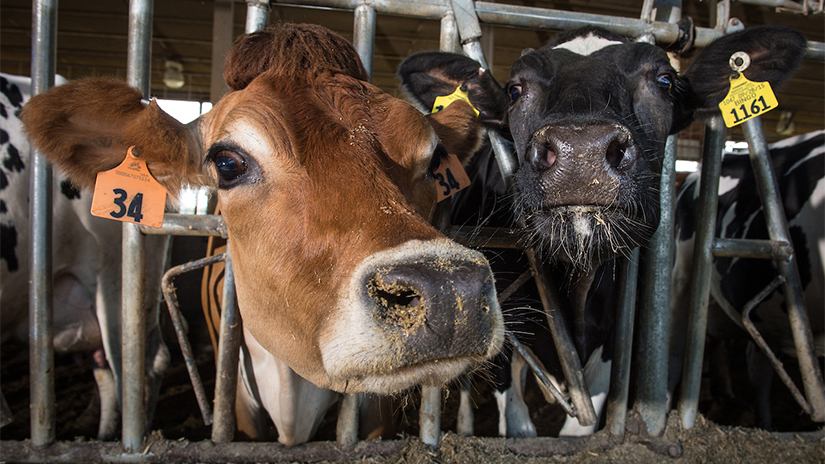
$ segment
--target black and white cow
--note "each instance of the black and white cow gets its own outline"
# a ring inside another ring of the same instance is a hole
[[[825,253],[825,130],[788,138],[769,146],[771,159],[775,170],[798,266],[817,356],[825,356]],[[779,274],[772,260],[717,257],[713,261],[711,280],[711,302],[708,319],[708,337],[714,340],[751,339],[743,327],[741,314],[745,305]],[[745,239],[769,239],[768,232],[749,157],[745,155],[727,154],[722,161],[715,235],[719,237]],[[673,328],[671,334],[671,356],[670,391],[674,390],[681,372],[692,264],[700,177],[698,172],[687,177],[678,194],[676,215],[677,227],[676,258],[673,275]],[[751,319],[775,353],[795,358],[796,354],[782,291],[776,291],[751,311]],[[770,391],[773,369],[765,355],[750,340],[747,353],[749,375],[756,399],[757,425],[771,430]]]
[[[91,195],[75,188],[67,178],[55,174],[53,184],[53,323],[55,352],[92,353],[95,361],[94,375],[100,392],[101,411],[98,439],[112,439],[118,436],[121,356],[121,223],[91,216]],[[18,114],[30,95],[30,78],[0,74],[0,224],[0,318],[3,340],[14,338],[28,342],[29,266],[29,195],[31,150]],[[160,293],[160,276],[165,260],[167,239],[147,236],[147,281],[145,307],[149,315],[147,319],[147,404],[151,405],[147,419],[150,423],[154,404],[163,374],[169,361],[169,352],[161,338],[157,318]],[[57,83],[66,82],[58,76]]]
[[[502,87],[472,59],[457,55],[429,51],[411,56],[401,66],[398,73],[406,91],[425,111],[430,111],[437,96],[449,95],[461,86],[487,125],[513,141],[519,162],[509,223],[521,227],[524,245],[534,248],[541,259],[551,264],[563,297],[562,307],[585,370],[585,376],[599,411],[607,394],[612,346],[611,338],[615,306],[612,259],[648,242],[659,222],[659,180],[666,137],[688,126],[699,113],[717,111],[730,86],[730,55],[745,50],[753,60],[744,74],[752,81],[769,81],[775,89],[800,65],[806,39],[794,31],[776,27],[756,27],[725,36],[706,47],[683,75],[675,70],[663,49],[646,43],[635,43],[598,28],[589,27],[562,33],[555,41],[537,50],[527,51],[512,65],[509,81]],[[499,396],[503,411],[500,432],[509,436],[535,436],[520,390],[505,381]],[[541,314],[522,320],[510,320],[511,329],[521,335],[553,373],[558,374],[548,333]],[[489,214],[508,202],[501,187],[490,181],[490,158],[476,160],[487,186],[481,214]],[[577,420],[568,420],[562,435],[592,434],[596,426],[580,427]],[[470,207],[470,215],[478,214],[478,200],[456,200],[458,207]],[[466,223],[459,211],[453,222]],[[514,371],[511,379],[518,380],[523,374]],[[496,271],[497,261],[493,255],[491,264]]]

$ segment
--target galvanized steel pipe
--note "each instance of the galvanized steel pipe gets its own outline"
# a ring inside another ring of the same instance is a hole
[[[813,411],[811,418],[816,422],[825,422],[825,389],[817,358],[813,346],[813,337],[807,312],[806,313],[795,253],[786,259],[775,261],[780,273],[785,279],[783,290],[801,374],[806,395]],[[771,161],[760,118],[756,117],[745,122],[743,129],[750,148],[749,153],[763,207],[770,240],[791,243],[789,231],[775,173]]]
[[[29,195],[30,201],[30,230],[29,321],[30,379],[30,425],[32,442],[36,446],[43,446],[52,443],[55,438],[55,408],[53,332],[52,271],[52,169],[46,160],[32,149]],[[32,7],[32,57],[31,70],[33,95],[45,92],[54,85],[57,14],[57,0],[35,0]]]
[[[613,435],[617,437],[624,437],[628,405],[629,389],[634,329],[634,320],[636,308],[636,284],[638,280],[639,254],[639,248],[635,248],[628,258],[620,258],[617,284],[621,290],[619,295],[620,303],[616,321],[614,343],[614,354],[611,368],[610,387],[606,411],[606,429]]]
[[[721,115],[714,115],[706,123],[699,202],[697,215],[692,277],[690,289],[690,302],[688,308],[688,322],[680,399],[678,405],[683,427],[687,429],[692,428],[698,411],[698,403],[707,321],[707,313],[710,294],[710,276],[712,264],[712,253],[717,211],[717,198],[725,131]]]
[[[245,27],[245,33],[252,33],[264,29],[267,25],[269,21],[270,11],[270,7],[269,0],[246,0],[247,6],[247,13]]]
[[[375,8],[369,0],[365,0],[357,5],[354,10],[353,44],[369,76],[372,78],[374,41],[375,37],[376,17],[376,12]]]
[[[661,213],[658,227],[652,238],[649,246],[642,252],[641,285],[639,313],[639,328],[638,359],[643,359],[638,368],[638,390],[635,408],[640,414],[646,425],[649,433],[654,436],[660,436],[664,431],[666,425],[670,322],[670,304],[674,247],[676,173],[675,169],[677,136],[672,135],[667,138],[665,149],[659,193]]]
[[[419,413],[420,431],[420,438],[422,442],[433,447],[437,447],[440,435],[441,413],[441,388],[434,386],[421,386],[421,405]]]
[[[145,283],[145,237],[141,234],[137,225],[124,223],[122,241],[123,256],[122,265],[122,354],[121,373],[123,444],[127,452],[139,452],[145,432],[145,360],[146,338]],[[145,99],[150,96],[151,73],[151,48],[153,0],[131,0],[129,6],[129,18],[127,72],[127,83],[140,90]]]
[[[235,401],[238,376],[239,351],[241,340],[241,321],[236,302],[235,288],[230,247],[227,243],[224,277],[221,320],[219,331],[219,338],[217,358],[216,381],[214,403],[213,425],[211,438],[214,443],[225,443],[233,440],[235,429]]]
[[[459,36],[454,13],[452,11],[448,11],[441,19],[440,26],[440,43],[439,47],[440,51],[454,53],[458,53],[460,49],[460,43]]]

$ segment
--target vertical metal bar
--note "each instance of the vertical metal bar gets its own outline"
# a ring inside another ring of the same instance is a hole
[[[638,279],[639,248],[635,248],[629,258],[621,258],[617,284],[621,290],[619,312],[616,322],[614,344],[614,355],[611,370],[610,391],[607,407],[606,429],[613,435],[617,437],[624,437],[628,403],[629,384],[631,365],[636,299],[636,283]]]
[[[724,146],[724,126],[720,115],[715,115],[707,121],[706,125],[697,220],[692,274],[688,312],[688,321],[682,379],[682,391],[678,406],[684,429],[692,428],[697,414],[706,329],[710,287],[710,277],[712,262],[712,254],[718,202],[718,189],[722,155]]]
[[[30,423],[32,443],[36,446],[43,446],[55,441],[55,412],[52,291],[52,190],[52,169],[43,157],[36,153],[32,153],[30,179],[30,229],[31,243],[30,258],[29,311],[30,387]],[[31,70],[33,95],[44,92],[54,85],[57,15],[57,0],[35,0],[32,9],[32,57]]]
[[[454,53],[458,53],[460,46],[460,42],[454,13],[450,10],[441,18],[440,27],[440,51]]]
[[[365,0],[355,8],[354,13],[353,44],[369,76],[372,77],[373,65],[373,56],[376,21],[376,11],[374,6],[369,0]]]
[[[241,341],[241,322],[236,302],[235,288],[230,246],[227,244],[222,303],[221,321],[218,348],[217,374],[215,392],[214,420],[211,439],[216,443],[230,442],[234,436],[235,428],[235,400],[238,377],[239,349]]]
[[[360,394],[355,393],[343,395],[336,426],[336,432],[337,442],[342,445],[353,445],[357,443],[358,439],[358,427]]]
[[[422,442],[433,447],[437,446],[440,434],[441,412],[441,388],[434,386],[422,386],[421,391],[420,426],[420,437]]]
[[[672,268],[674,249],[675,207],[675,186],[676,180],[675,169],[677,136],[672,134],[667,140],[660,184],[660,199],[661,215],[659,225],[651,240],[650,247],[642,251],[643,257],[639,314],[638,373],[638,390],[635,407],[646,424],[649,433],[654,436],[663,434],[666,424],[667,404],[667,387],[669,352],[670,301],[672,282]]]
[[[270,11],[270,7],[269,0],[247,0],[247,14],[245,26],[245,33],[252,33],[264,29],[267,25],[269,21]]]
[[[538,292],[545,310],[548,323],[565,379],[567,383],[571,401],[576,409],[576,416],[581,426],[587,426],[597,423],[597,418],[583,374],[581,362],[563,317],[561,317],[559,288],[544,265],[536,259],[534,250],[526,250],[527,256],[534,271]]]
[[[122,290],[122,346],[123,350],[122,375],[123,445],[127,452],[139,452],[145,431],[145,358],[146,338],[145,283],[145,237],[141,234],[137,225],[124,223],[122,229],[123,233]],[[145,99],[150,95],[152,22],[153,0],[131,0],[129,7],[129,22],[127,68],[127,82],[141,91]]]
[[[813,410],[812,419],[818,422],[825,421],[825,389],[813,346],[813,337],[804,303],[795,252],[786,259],[775,260],[780,273],[784,277],[783,290],[805,391]],[[789,231],[775,173],[773,169],[761,122],[761,118],[757,117],[745,122],[743,128],[750,147],[750,157],[762,202],[770,240],[791,243]]]

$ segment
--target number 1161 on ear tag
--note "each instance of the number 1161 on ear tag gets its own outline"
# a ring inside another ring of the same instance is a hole
[[[157,228],[162,226],[166,199],[166,190],[154,178],[149,171],[144,161],[132,155],[132,147],[130,147],[124,160],[119,166],[108,171],[98,173],[94,191],[91,212],[94,216],[139,224]]]

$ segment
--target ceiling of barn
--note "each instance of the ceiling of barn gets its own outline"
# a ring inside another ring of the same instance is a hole
[[[205,101],[209,100],[211,72],[214,2],[210,0],[175,0],[154,2],[152,62],[152,92],[156,97]],[[56,72],[70,79],[96,75],[125,77],[126,67],[128,0],[59,0]],[[439,48],[439,21],[385,15],[377,15],[373,80],[378,86],[397,96],[397,83],[393,74],[403,58],[414,52]],[[824,67],[822,62],[807,61],[791,82],[777,96],[783,109],[792,110],[795,134],[825,128]],[[31,33],[31,2],[26,0],[3,0],[0,6],[0,72],[27,76],[30,71]],[[493,73],[501,82],[506,81],[510,65],[525,47],[539,47],[553,36],[552,32],[495,26],[484,30],[493,39]],[[825,42],[825,22],[822,14],[807,16],[784,12],[775,12],[774,8],[733,3],[732,14],[747,25],[776,24],[794,27],[812,41]],[[640,16],[643,0],[570,0],[556,1],[530,0],[508,0],[500,3],[636,18]],[[352,40],[353,14],[347,11],[293,6],[273,3],[270,21],[312,22],[326,26]],[[716,2],[687,0],[683,4],[683,15],[693,17],[697,26],[709,27],[709,8]],[[166,87],[162,81],[167,59],[177,61],[183,65],[184,87],[174,90]],[[234,3],[233,35],[242,34],[245,25],[246,5],[241,1]],[[775,132],[780,110],[765,116],[766,132],[771,140],[782,137]],[[736,129],[731,137],[738,138]]]

